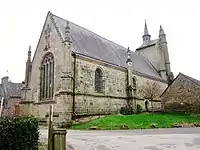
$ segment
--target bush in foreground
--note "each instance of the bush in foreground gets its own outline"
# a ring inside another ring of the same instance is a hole
[[[121,107],[120,112],[120,114],[125,115],[129,115],[134,114],[134,109],[133,108],[129,106],[124,106],[126,107]]]
[[[138,115],[140,112],[141,114],[143,110],[141,105],[139,104],[137,104],[137,111]]]
[[[9,117],[0,117],[0,146],[1,150],[37,150],[38,148],[39,133],[38,130],[38,122],[36,118],[28,117],[11,118]]]

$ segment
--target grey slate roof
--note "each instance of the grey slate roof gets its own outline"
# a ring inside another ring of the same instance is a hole
[[[69,21],[69,24],[72,41],[72,50],[76,53],[88,56],[97,59],[116,65],[122,67],[126,67],[127,53],[127,48],[125,48],[117,44],[98,35],[84,28]],[[142,74],[150,76],[158,79],[163,80],[155,69],[146,58],[134,52],[131,52],[132,54],[131,58],[133,63],[133,71]],[[58,28],[59,32],[64,40],[65,30],[65,22],[67,21],[57,16],[52,14],[52,17],[54,22]]]
[[[148,47],[155,45],[158,41],[158,39],[153,39],[155,40],[151,40],[147,46],[145,44],[144,46],[144,42],[139,48],[135,49],[138,50]]]
[[[8,92],[10,96],[15,97],[20,97],[21,96],[21,92],[22,84],[18,83],[14,83],[10,82],[9,83],[7,86]]]
[[[6,95],[5,94],[7,94],[7,96],[12,97],[20,97],[21,95],[21,90],[22,84],[20,83],[16,83],[8,82],[7,84],[3,86],[3,84],[0,84],[0,97],[6,97]],[[5,92],[6,90],[4,88],[8,89],[7,90],[7,93],[6,93]]]

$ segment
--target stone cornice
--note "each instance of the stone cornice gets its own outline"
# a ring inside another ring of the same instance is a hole
[[[52,100],[44,100],[42,101],[36,102],[33,104],[50,104],[54,103],[55,105],[56,101]]]
[[[21,101],[18,103],[23,104],[33,104],[35,102],[33,101]]]

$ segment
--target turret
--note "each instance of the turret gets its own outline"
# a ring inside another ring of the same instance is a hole
[[[166,35],[161,25],[160,24],[159,36],[159,40],[160,44],[165,44],[163,43],[167,44]]]
[[[63,48],[62,52],[63,52],[61,59],[63,59],[63,62],[61,66],[61,71],[60,69],[61,73],[60,76],[62,80],[60,92],[62,91],[63,92],[72,92],[72,85],[73,75],[72,77],[73,72],[72,59],[72,54],[71,50],[72,40],[70,32],[70,23],[69,21],[65,21],[65,28],[64,28],[65,30],[63,42]]]
[[[159,37],[159,45],[161,52],[162,57],[161,55],[161,57],[162,61],[161,59],[163,66],[164,67],[160,69],[163,70],[164,68],[166,76],[167,80],[172,80],[170,79],[173,74],[171,71],[169,57],[168,48],[167,44],[166,35],[161,25],[160,24]]]
[[[128,46],[127,55],[127,62],[126,60],[127,65],[128,77],[128,86],[132,86],[132,63],[131,56],[131,52]]]
[[[29,85],[29,83],[31,75],[31,64],[32,66],[31,61],[31,46],[29,46],[28,55],[27,59],[26,66],[25,81],[25,87],[28,87]]]
[[[128,102],[127,100],[128,104],[127,102],[128,106],[129,106],[133,107],[136,112],[136,100],[134,99],[135,95],[135,92],[133,88],[133,83],[132,68],[132,63],[131,56],[131,52],[128,46],[127,55],[127,62],[126,60],[127,66],[127,98]]]
[[[148,46],[148,45],[150,41],[151,36],[150,35],[148,31],[147,24],[146,25],[146,21],[145,19],[144,33],[143,37],[142,35],[143,41],[143,46]]]

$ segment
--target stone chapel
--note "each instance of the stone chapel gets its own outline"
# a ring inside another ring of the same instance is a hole
[[[33,115],[39,118],[44,118],[48,116],[49,107],[52,103],[55,116],[53,121],[58,122],[70,121],[74,116],[103,114],[118,113],[120,108],[127,105],[127,99],[131,99],[142,106],[144,110],[145,101],[137,91],[147,81],[156,82],[164,91],[173,79],[173,74],[170,68],[170,63],[166,38],[163,28],[161,26],[158,35],[158,39],[152,40],[147,28],[147,25],[145,21],[143,40],[143,44],[133,52],[130,48],[125,48],[90,31],[76,24],[48,12],[33,58],[31,60],[31,47],[29,47],[26,65],[25,80],[21,93],[22,99],[21,104],[21,115]],[[156,109],[161,109],[160,99],[156,99],[153,104]]]

